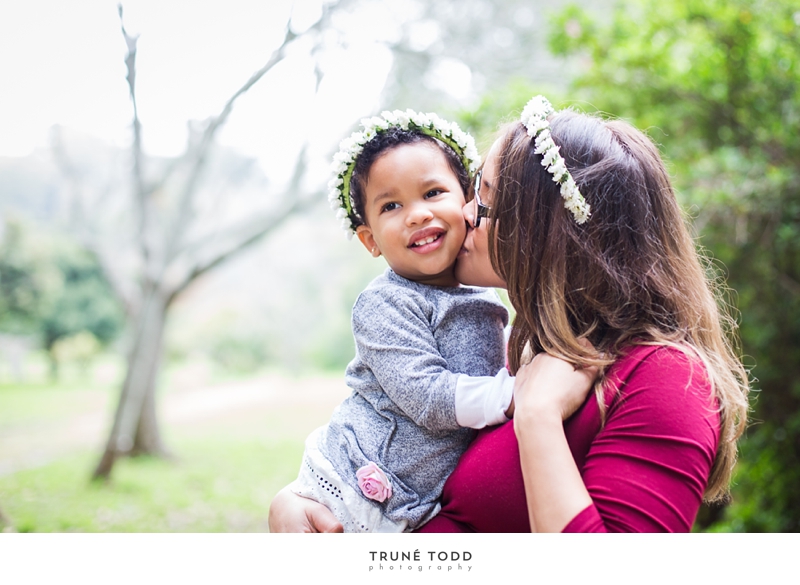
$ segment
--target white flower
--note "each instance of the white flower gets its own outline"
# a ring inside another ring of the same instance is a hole
[[[442,134],[446,136],[451,132],[451,126],[449,122],[441,118],[435,113],[428,113],[427,115],[429,119],[431,125],[439,129]]]
[[[568,172],[566,168],[564,158],[558,157],[552,165],[547,170],[552,174],[555,181],[559,183],[562,179]]]
[[[554,164],[556,160],[560,158],[559,153],[559,149],[554,144],[553,147],[547,149],[543,155],[542,166],[549,167]]]
[[[413,119],[414,123],[418,125],[418,126],[427,127],[431,125],[431,120],[427,114],[420,113]]]
[[[395,113],[397,117],[397,125],[402,129],[407,130],[409,125],[410,117],[407,113],[397,110]]]
[[[332,208],[336,210],[342,227],[350,239],[355,231],[351,217],[355,215],[353,210],[354,204],[350,195],[349,186],[345,187],[344,176],[350,171],[363,150],[365,145],[379,133],[394,127],[409,131],[409,124],[412,123],[425,133],[450,144],[461,158],[470,173],[474,172],[481,162],[473,138],[459,129],[457,124],[447,122],[434,113],[418,113],[409,109],[404,112],[399,110],[385,111],[380,115],[361,119],[362,130],[355,132],[339,143],[339,151],[334,155],[331,170],[333,177],[328,183],[329,192],[328,197]]]
[[[381,117],[376,116],[371,118],[371,122],[374,128],[384,130],[388,129],[390,125],[385,119]]]
[[[557,147],[551,136],[549,130],[543,130],[537,137],[535,143],[536,147],[534,151],[537,154],[542,154],[551,149]]]
[[[520,119],[526,129],[528,135],[534,138],[534,152],[542,156],[542,164],[553,177],[553,181],[560,184],[560,193],[564,201],[565,208],[569,210],[578,224],[582,224],[586,222],[590,214],[590,208],[578,188],[566,165],[559,148],[552,139],[547,118],[555,112],[548,100],[540,95],[531,99],[523,110]]]

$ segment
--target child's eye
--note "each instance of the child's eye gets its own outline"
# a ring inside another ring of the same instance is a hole
[[[398,208],[399,208],[399,204],[394,202],[393,202],[385,204],[381,208],[381,212],[385,212],[394,210]]]
[[[425,198],[429,198],[437,196],[443,193],[445,191],[441,189],[434,189],[426,193]]]

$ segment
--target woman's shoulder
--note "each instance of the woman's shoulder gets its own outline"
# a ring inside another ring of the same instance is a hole
[[[643,344],[630,346],[610,369],[608,376],[610,380],[624,384],[632,378],[658,378],[663,383],[673,386],[678,385],[689,385],[695,387],[710,387],[705,366],[696,351],[688,345]]]
[[[691,347],[664,345],[637,345],[626,352],[610,370],[608,376],[610,391],[607,397],[609,425],[613,418],[622,417],[629,421],[635,419],[650,429],[647,433],[672,432],[677,436],[696,435],[715,443],[719,421],[718,408],[704,363]]]

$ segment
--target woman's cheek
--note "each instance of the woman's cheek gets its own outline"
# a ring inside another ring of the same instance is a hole
[[[467,235],[462,252],[458,257],[455,267],[455,275],[457,280],[463,284],[468,285],[505,288],[505,283],[495,271],[489,258],[488,247],[483,230],[469,229]]]

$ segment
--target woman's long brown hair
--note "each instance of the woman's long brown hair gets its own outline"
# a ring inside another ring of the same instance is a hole
[[[723,299],[724,290],[715,283],[694,246],[658,150],[646,136],[623,121],[610,121],[566,110],[550,117],[552,137],[592,211],[589,221],[579,226],[564,206],[558,188],[534,151],[533,142],[520,122],[507,126],[499,153],[490,232],[490,254],[496,270],[507,281],[509,298],[517,312],[509,344],[509,363],[513,373],[519,368],[523,352],[528,343],[535,353],[545,351],[578,365],[596,365],[604,369],[633,345],[649,344],[670,345],[697,355],[705,366],[719,410],[721,429],[718,450],[705,496],[710,501],[726,496],[736,455],[736,443],[747,422],[749,380],[737,353],[736,323]],[[596,351],[588,350],[578,342],[582,337],[590,340]],[[598,384],[598,403],[604,408],[603,395]]]

